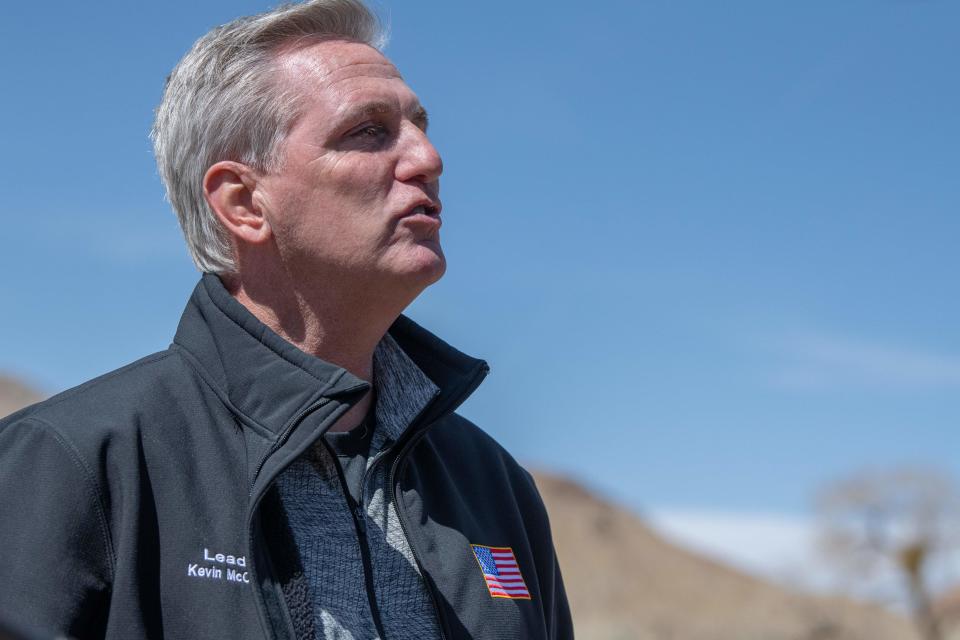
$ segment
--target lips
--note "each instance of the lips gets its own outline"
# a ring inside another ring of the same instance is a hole
[[[432,236],[438,231],[442,224],[442,220],[440,214],[442,207],[438,201],[425,200],[416,203],[412,206],[405,210],[400,219],[404,224],[420,229],[419,233],[426,233]]]
[[[441,206],[438,204],[434,205],[431,201],[430,203],[420,203],[407,210],[403,217],[423,215],[435,218],[439,218],[441,210]]]

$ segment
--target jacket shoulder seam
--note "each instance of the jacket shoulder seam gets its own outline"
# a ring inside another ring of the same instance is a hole
[[[114,546],[105,514],[106,509],[103,503],[103,496],[96,478],[80,453],[69,439],[62,434],[59,428],[47,421],[35,416],[29,416],[22,419],[21,424],[34,423],[40,428],[46,430],[63,448],[77,467],[86,478],[93,491],[95,499],[93,503],[100,528],[102,540],[107,552],[107,559],[109,564],[111,586],[115,575],[115,555]]]
[[[172,354],[168,350],[147,356],[137,361],[93,379],[84,384],[57,395],[41,403],[38,407],[39,409],[50,408],[54,407],[70,399],[76,395],[126,373],[167,358]],[[43,423],[50,424],[45,421]]]

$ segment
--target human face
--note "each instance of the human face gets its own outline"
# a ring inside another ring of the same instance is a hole
[[[326,41],[280,56],[281,82],[290,83],[305,99],[305,108],[282,144],[280,168],[263,177],[258,196],[285,267],[300,278],[319,279],[342,286],[367,287],[371,293],[386,291],[416,294],[442,276],[446,266],[439,239],[440,220],[439,181],[443,162],[426,135],[426,113],[395,67],[382,54],[367,45],[343,41]]]

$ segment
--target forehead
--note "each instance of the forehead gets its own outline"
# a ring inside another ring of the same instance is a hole
[[[289,51],[278,53],[278,65],[283,81],[320,99],[339,101],[348,101],[351,95],[358,92],[383,91],[395,91],[406,86],[398,70],[383,54],[368,45],[354,42],[336,40],[316,43]]]

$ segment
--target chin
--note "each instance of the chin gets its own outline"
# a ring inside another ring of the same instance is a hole
[[[404,267],[404,277],[414,283],[422,289],[438,281],[444,274],[446,270],[446,261],[443,253],[439,246],[431,247],[422,246]]]
[[[435,256],[432,260],[420,265],[416,272],[418,276],[426,280],[425,286],[432,284],[439,280],[444,274],[446,270],[446,260],[441,252],[439,256]]]

